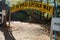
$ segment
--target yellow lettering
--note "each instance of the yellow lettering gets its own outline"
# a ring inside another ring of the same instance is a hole
[[[10,10],[12,12],[18,11],[20,8],[21,10],[25,8],[32,8],[32,9],[37,9],[38,10],[40,9],[40,11],[44,12],[53,13],[53,7],[39,2],[26,2],[18,5],[18,4],[10,8]],[[22,8],[22,9],[21,8]]]

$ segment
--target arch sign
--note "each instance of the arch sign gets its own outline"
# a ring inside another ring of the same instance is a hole
[[[28,9],[34,9],[44,12],[51,14],[53,13],[53,6],[45,4],[38,2],[26,2],[16,5],[12,6],[10,9],[10,11],[11,13],[19,10]]]

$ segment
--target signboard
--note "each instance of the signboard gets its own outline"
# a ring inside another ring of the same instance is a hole
[[[60,18],[52,18],[51,29],[55,31],[60,31]]]
[[[45,4],[38,2],[26,2],[19,4],[15,5],[10,8],[10,12],[14,12],[19,10],[28,9],[34,9],[44,12],[52,14],[53,12],[53,6]]]

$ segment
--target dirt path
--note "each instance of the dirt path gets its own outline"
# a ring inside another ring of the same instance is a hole
[[[12,30],[12,35],[14,36],[15,40],[50,40],[49,33],[48,33],[43,26],[42,28],[40,24],[27,23],[23,22],[11,22],[11,28],[12,26],[11,32]],[[2,36],[4,35],[0,36],[1,39]],[[2,40],[4,40],[3,38]]]

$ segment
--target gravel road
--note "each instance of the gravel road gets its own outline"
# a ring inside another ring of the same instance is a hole
[[[27,22],[18,22],[18,21],[16,22],[11,21],[11,25],[10,26],[12,27],[10,28],[11,29],[6,32],[7,33],[7,35],[4,33],[4,31],[0,31],[0,34],[1,36],[0,36],[0,40],[50,40],[50,37],[47,29],[45,29],[45,27],[42,27],[42,25],[41,24],[27,23]],[[10,36],[13,37],[13,38],[8,37]],[[7,37],[8,34],[10,35]],[[8,22],[7,22],[7,25],[8,25]],[[8,32],[8,33],[7,32]],[[8,39],[9,38],[9,39]]]

